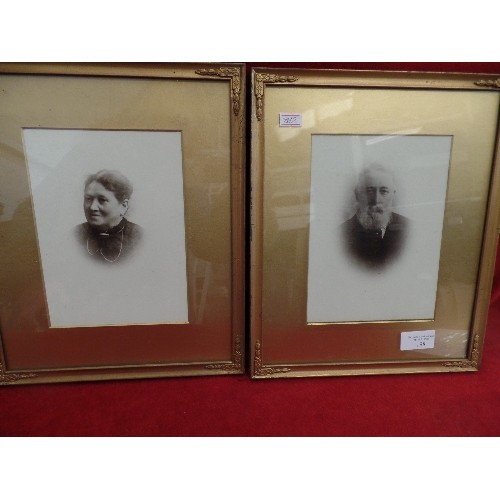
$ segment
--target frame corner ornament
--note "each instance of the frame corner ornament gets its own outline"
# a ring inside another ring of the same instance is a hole
[[[199,75],[220,78],[229,78],[231,81],[231,90],[233,113],[238,116],[240,109],[241,83],[241,69],[238,67],[221,67],[216,69],[213,68],[196,70],[195,73]]]
[[[5,373],[3,365],[0,360],[0,384],[9,384],[18,382],[20,380],[38,377],[37,373]]]
[[[262,363],[261,344],[258,339],[255,346],[254,365],[254,372],[256,376],[269,377],[277,373],[286,373],[291,371],[291,369],[286,367],[281,368],[275,367],[264,367]]]
[[[446,362],[442,365],[446,367],[461,368],[465,369],[470,368],[478,369],[479,364],[479,360],[480,356],[479,349],[479,339],[480,341],[479,335],[476,334],[473,341],[473,348],[471,354],[471,359],[464,361],[460,361]]]
[[[239,335],[235,340],[234,343],[232,361],[230,362],[213,364],[205,365],[205,369],[210,370],[222,370],[228,372],[240,372],[243,367],[243,356],[241,344],[241,339]]]
[[[256,108],[256,116],[258,121],[262,120],[263,115],[264,83],[291,83],[297,81],[298,77],[287,75],[281,75],[265,73],[255,73],[255,86]]]
[[[488,87],[500,89],[500,78],[495,79],[497,80],[480,80],[473,83],[477,86],[486,87]]]

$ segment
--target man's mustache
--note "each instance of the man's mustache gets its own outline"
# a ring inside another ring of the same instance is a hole
[[[367,208],[367,212],[372,213],[379,213],[381,214],[385,212],[385,210],[383,207],[379,206],[368,206]]]

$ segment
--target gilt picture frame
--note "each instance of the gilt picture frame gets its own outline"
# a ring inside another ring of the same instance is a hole
[[[0,64],[0,186],[0,239],[3,248],[0,266],[0,384],[15,384],[198,375],[238,374],[244,371],[244,297],[245,67],[240,64],[10,64]]]
[[[480,365],[498,237],[500,204],[499,139],[500,80],[495,75],[337,70],[255,68],[252,73],[251,246],[250,366],[252,378],[294,377],[463,371],[477,371]]]

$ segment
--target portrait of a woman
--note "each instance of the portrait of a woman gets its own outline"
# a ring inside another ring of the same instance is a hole
[[[84,187],[84,211],[87,221],[75,227],[76,237],[89,257],[101,262],[109,264],[118,263],[128,259],[136,250],[142,237],[142,228],[126,219],[125,216],[128,210],[133,187],[129,179],[117,170],[102,170],[87,177]]]

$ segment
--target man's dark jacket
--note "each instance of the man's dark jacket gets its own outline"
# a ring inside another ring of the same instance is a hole
[[[369,230],[364,229],[358,220],[356,215],[344,222],[341,226],[344,239],[345,249],[347,253],[364,266],[373,269],[379,269],[384,267],[389,264],[397,258],[404,246],[408,232],[409,220],[405,217],[399,214],[393,212],[389,223],[382,238],[381,231]]]

